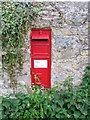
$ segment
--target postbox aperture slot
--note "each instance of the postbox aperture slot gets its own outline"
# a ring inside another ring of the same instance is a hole
[[[40,39],[31,39],[34,41],[48,41],[48,39],[44,39],[46,38],[42,39],[44,38]]]

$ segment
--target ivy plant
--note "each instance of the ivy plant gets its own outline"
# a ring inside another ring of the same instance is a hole
[[[17,73],[19,73],[22,67],[24,61],[23,57],[23,53],[22,49],[24,46],[24,37],[30,29],[32,21],[38,14],[38,13],[40,10],[37,6],[33,7],[33,3],[27,2],[14,2],[10,0],[11,1],[1,2],[2,13],[1,11],[2,17],[1,16],[2,37],[1,35],[2,41],[2,46],[3,56],[2,54],[3,70],[7,72],[8,72],[10,80],[10,87],[12,87],[14,91],[17,83],[17,81],[15,77]]]

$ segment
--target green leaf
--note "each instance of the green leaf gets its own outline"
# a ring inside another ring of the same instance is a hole
[[[80,110],[82,114],[86,116],[88,113],[87,108],[81,108]]]
[[[57,115],[56,113],[56,118],[60,118],[60,113],[58,113]]]
[[[6,100],[6,101],[3,102],[2,105],[7,108],[10,107],[10,102]]]
[[[81,114],[81,112],[79,111],[74,111],[74,114],[73,114],[75,118],[79,118]]]
[[[62,99],[58,101],[59,104],[62,108],[64,104],[64,101]]]
[[[72,104],[68,103],[67,105],[69,109],[70,108]]]
[[[72,111],[76,111],[74,110],[76,109],[74,105],[72,105],[71,108]]]

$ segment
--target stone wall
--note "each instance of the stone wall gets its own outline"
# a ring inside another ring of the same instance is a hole
[[[88,3],[86,2],[35,2],[34,1],[33,6],[37,6],[41,8],[42,9],[41,11],[35,20],[33,20],[32,27],[33,28],[45,28],[50,27],[52,30],[52,68],[51,83],[53,87],[54,85],[54,84],[56,81],[60,83],[61,82],[67,78],[68,76],[73,77],[74,81],[74,85],[79,85],[81,82],[83,71],[88,62],[88,23],[87,19],[88,11]],[[23,66],[23,69],[20,75],[18,76],[17,77],[18,82],[22,85],[26,85],[30,86],[31,82],[30,75],[30,47],[29,49],[30,43],[30,32],[29,30],[28,34],[25,39],[25,54],[24,52],[25,58],[25,62]],[[5,80],[5,77],[3,77],[3,80]],[[9,93],[11,92],[13,91],[9,91]],[[7,92],[7,91],[8,90],[4,91]]]
[[[44,9],[39,13],[38,19],[37,17],[35,21],[33,21],[32,28],[39,28],[50,27],[52,30],[52,77],[51,82],[52,80],[52,86],[54,81],[61,82],[66,79],[69,75],[70,76],[74,78],[74,83],[75,85],[79,85],[80,84],[83,72],[84,69],[88,62],[88,24],[87,20],[88,8],[88,4],[84,2],[85,3],[77,2],[48,2],[44,3],[34,3],[34,7],[36,5]]]

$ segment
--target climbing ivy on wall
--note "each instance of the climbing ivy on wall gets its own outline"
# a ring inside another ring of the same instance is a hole
[[[32,20],[37,16],[40,9],[36,7],[33,7],[33,4],[29,2],[30,3],[22,2],[16,2],[9,1],[5,2],[1,2],[2,12],[2,19],[1,17],[2,25],[2,51],[6,54],[3,54],[2,58],[3,66],[3,70],[8,72],[10,80],[10,87],[11,87],[15,90],[16,85],[17,83],[17,79],[16,81],[15,75],[20,72],[21,69],[24,61],[23,56],[22,48],[24,45],[24,37],[27,33],[29,30],[31,26]]]

